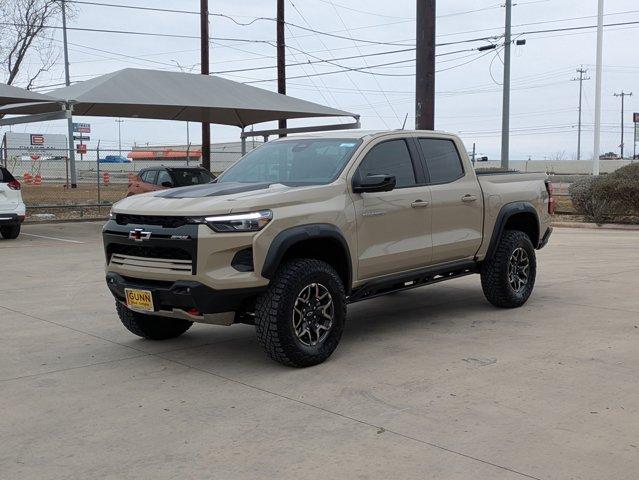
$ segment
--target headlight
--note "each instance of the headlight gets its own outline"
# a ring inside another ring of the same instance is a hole
[[[115,219],[116,215],[112,210],[110,210],[108,215],[109,219]]]
[[[268,210],[257,212],[234,214],[206,217],[204,219],[207,225],[216,232],[247,232],[258,231],[265,227],[272,219],[272,212]]]

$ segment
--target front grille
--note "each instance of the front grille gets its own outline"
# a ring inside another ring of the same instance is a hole
[[[140,215],[122,214],[118,213],[115,217],[116,223],[120,225],[150,225],[161,226],[165,228],[178,228],[193,223],[189,217],[171,216],[156,216]]]
[[[192,274],[192,260],[185,260],[162,258],[152,258],[126,255],[115,253],[111,255],[110,265],[131,270],[136,270],[149,271],[167,274]]]
[[[163,259],[186,260],[193,261],[192,257],[189,251],[180,248],[138,245],[130,245],[126,244],[112,243],[107,246],[107,254],[109,261],[112,255],[117,254],[154,259]]]

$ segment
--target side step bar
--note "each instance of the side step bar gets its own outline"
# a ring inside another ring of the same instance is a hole
[[[428,267],[421,269],[372,280],[354,290],[347,300],[349,304],[383,295],[392,292],[410,289],[472,274],[478,273],[478,264],[473,261],[463,261],[432,267]]]

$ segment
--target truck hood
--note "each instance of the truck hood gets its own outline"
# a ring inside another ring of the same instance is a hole
[[[281,184],[258,183],[252,184],[230,182],[226,183],[212,183],[146,193],[125,198],[114,204],[112,211],[116,213],[123,213],[139,215],[202,216],[272,208],[293,204],[308,203],[331,197],[344,192],[345,184],[342,179],[332,184],[309,186],[288,186]]]

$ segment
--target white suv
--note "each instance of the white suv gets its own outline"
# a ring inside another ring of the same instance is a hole
[[[22,200],[20,183],[16,180],[6,168],[0,166],[0,233],[3,238],[8,239],[14,239],[19,236],[21,225],[25,217],[25,205]]]

